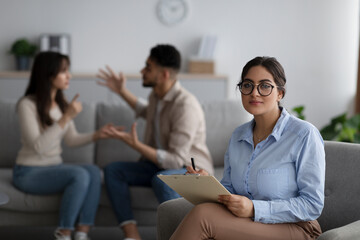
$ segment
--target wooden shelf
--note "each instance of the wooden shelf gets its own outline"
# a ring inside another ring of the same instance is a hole
[[[199,100],[203,101],[225,99],[229,96],[228,91],[229,81],[227,76],[223,75],[201,74],[196,74],[180,73],[177,78],[181,83],[181,85],[195,95]],[[75,94],[79,93],[83,102],[97,102],[118,103],[120,98],[105,87],[100,87],[97,83],[100,79],[96,78],[96,73],[72,73],[71,86],[65,93],[70,100]],[[28,84],[30,73],[29,71],[0,71],[0,99],[17,101],[23,95]],[[142,85],[142,77],[140,73],[138,74],[132,74],[124,75],[128,78],[127,85],[128,89],[137,96],[144,98],[147,98],[151,90],[150,88],[144,88]]]
[[[227,79],[227,76],[223,75],[203,74],[180,73],[179,73],[178,75],[178,79],[185,80],[200,80],[204,79],[209,80],[222,80]],[[30,72],[28,71],[0,71],[0,79],[20,79],[29,78]],[[72,73],[72,78],[88,80],[97,79],[96,74],[97,73]],[[139,74],[127,74],[126,77],[131,80],[132,79],[141,79],[141,75]]]

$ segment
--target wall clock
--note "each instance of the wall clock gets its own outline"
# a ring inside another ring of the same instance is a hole
[[[156,11],[158,19],[164,24],[168,26],[171,26],[176,25],[184,21],[188,14],[189,8],[188,4],[186,0],[159,0],[159,1],[156,7]]]

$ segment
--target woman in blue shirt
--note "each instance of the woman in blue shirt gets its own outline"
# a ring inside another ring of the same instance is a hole
[[[253,120],[236,128],[231,137],[225,157],[224,174],[221,183],[230,191],[231,195],[219,196],[218,201],[222,204],[208,203],[198,205],[186,216],[173,235],[171,239],[253,239],[316,239],[321,233],[321,228],[316,220],[321,214],[324,204],[325,158],[323,141],[319,131],[312,125],[289,114],[279,103],[285,94],[285,86],[286,80],[283,68],[275,58],[267,57],[255,57],[244,66],[238,87],[241,93],[243,106],[248,112],[254,116]],[[205,170],[194,171],[191,166],[187,168],[189,173],[209,174]]]

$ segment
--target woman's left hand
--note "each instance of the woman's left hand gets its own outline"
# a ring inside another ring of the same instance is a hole
[[[218,201],[226,206],[235,216],[242,217],[254,217],[254,209],[253,202],[248,198],[240,195],[232,194],[230,195],[219,195],[218,200]]]
[[[112,128],[114,128],[118,130],[119,131],[121,131],[125,128],[121,126],[117,127],[115,127],[112,123],[108,123],[96,131],[93,136],[94,141],[98,140],[99,139],[104,139],[113,137],[111,131]]]

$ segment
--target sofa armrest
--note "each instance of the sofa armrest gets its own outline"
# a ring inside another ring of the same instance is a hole
[[[342,227],[332,229],[327,231],[320,235],[320,237],[316,240],[349,240],[360,239],[360,220],[347,225],[346,225]]]
[[[167,201],[159,205],[157,212],[157,240],[168,240],[174,232],[182,220],[186,215],[193,207],[194,205],[182,198],[178,198],[180,199],[175,199]]]

